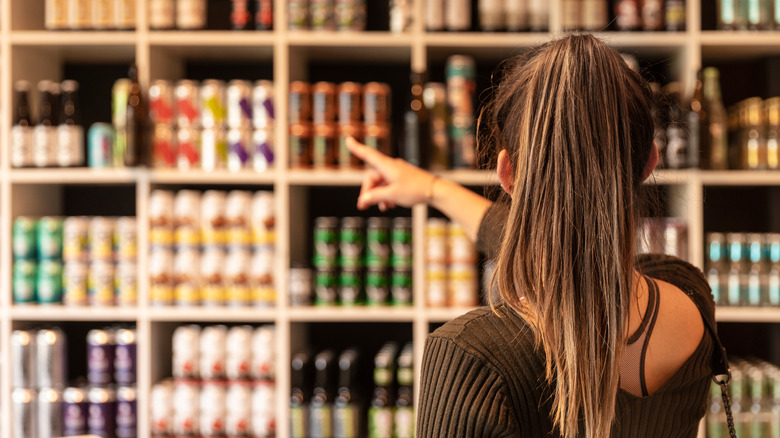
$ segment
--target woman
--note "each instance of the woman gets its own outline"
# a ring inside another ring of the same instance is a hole
[[[426,202],[461,224],[489,256],[496,256],[497,266],[494,281],[501,300],[449,322],[429,336],[425,346],[417,428],[419,437],[485,436],[642,437],[695,436],[705,405],[710,384],[713,338],[705,335],[705,325],[713,321],[714,306],[707,283],[699,270],[681,261],[660,255],[635,258],[634,231],[638,215],[638,191],[641,182],[651,174],[659,158],[652,137],[651,96],[647,85],[613,50],[591,35],[573,35],[548,43],[509,67],[480,118],[480,140],[499,149],[497,171],[502,188],[512,197],[510,207],[492,203],[469,191],[398,160],[393,160],[353,142],[349,148],[371,165],[357,202],[360,209],[376,204],[382,209]]]

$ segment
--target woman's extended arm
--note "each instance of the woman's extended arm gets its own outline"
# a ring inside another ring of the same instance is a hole
[[[476,241],[483,217],[492,203],[487,199],[453,182],[441,178],[399,159],[391,158],[373,149],[363,145],[353,139],[348,139],[347,144],[350,151],[368,164],[370,168],[363,182],[357,204],[361,210],[377,204],[382,211],[397,205],[408,207],[425,202],[445,214],[452,220],[460,224],[472,240]]]

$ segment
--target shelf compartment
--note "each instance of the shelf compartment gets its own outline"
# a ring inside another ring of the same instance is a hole
[[[222,171],[206,172],[208,171],[190,171],[164,170],[153,170],[149,172],[151,184],[196,184],[201,185],[206,184],[223,185],[272,185],[277,179],[276,173],[272,171],[262,173],[249,171],[236,172]]]
[[[220,307],[153,307],[149,309],[150,318],[154,322],[180,322],[199,321],[211,323],[225,322],[258,323],[273,323],[278,313],[274,308],[256,308],[248,307],[242,308]]]
[[[301,37],[297,40],[292,36],[289,44],[290,54],[290,60],[295,63],[311,61],[319,61],[333,63],[341,61],[353,64],[357,61],[362,65],[369,66],[373,64],[402,63],[407,64],[411,63],[411,56],[412,47],[407,40],[403,39],[396,40],[390,37],[384,38],[374,38],[370,37],[363,39],[361,33],[359,38],[335,35],[322,34],[320,38],[315,38],[316,34],[312,37]],[[385,41],[376,45],[372,44],[379,41]]]
[[[317,46],[338,48],[345,47],[395,47],[399,48],[410,47],[414,44],[415,39],[408,33],[374,32],[357,32],[335,31],[331,32],[305,31],[291,31],[287,33],[287,42],[292,47],[310,47]]]
[[[14,305],[11,309],[11,318],[16,321],[39,321],[43,322],[52,321],[85,321],[108,322],[120,321],[133,322],[137,320],[140,313],[137,308],[131,307],[75,307],[59,305]]]
[[[780,171],[743,171],[730,170],[726,171],[703,171],[700,173],[701,179],[703,185],[718,186],[771,186],[780,185]]]
[[[780,323],[780,308],[762,308],[740,307],[716,307],[716,320],[719,322],[742,322],[765,323]]]
[[[137,39],[135,34],[131,32],[64,32],[60,33],[42,32],[16,32],[11,35],[10,40],[12,44],[12,49],[39,52],[44,56],[71,61],[97,61],[101,63],[123,61],[130,61],[135,58],[135,54]]]
[[[260,31],[253,32],[249,31],[245,32],[229,31],[197,31],[193,32],[179,31],[152,31],[149,35],[149,41],[151,45],[175,47],[177,46],[186,47],[195,47],[200,48],[206,46],[241,47],[272,47],[278,38],[276,34],[272,32]]]
[[[780,55],[780,32],[770,31],[755,32],[741,31],[702,31],[700,38],[702,57],[707,60],[718,60],[755,58]]]
[[[415,314],[413,307],[377,307],[358,306],[354,307],[310,307],[290,308],[289,313],[290,320],[294,322],[412,322]]]
[[[106,184],[133,184],[138,181],[141,170],[125,169],[113,169],[72,168],[50,169],[15,169],[10,171],[10,181],[15,184],[95,184],[99,185]]]

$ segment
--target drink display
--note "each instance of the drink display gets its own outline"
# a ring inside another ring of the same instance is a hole
[[[426,303],[428,307],[473,307],[479,305],[479,281],[477,265],[478,259],[477,251],[474,245],[468,238],[462,227],[445,219],[431,218],[426,225]]]
[[[152,305],[203,306],[245,306],[272,307],[277,302],[274,284],[275,242],[275,199],[272,192],[262,191],[255,192],[241,191],[222,192],[213,190],[204,192],[185,190],[174,192],[155,190],[151,195],[149,208],[150,222],[150,253],[149,257],[150,297]]]
[[[135,306],[137,299],[137,247],[135,218],[129,217],[114,218],[100,217],[45,217],[38,219],[27,217],[18,217],[13,224],[13,253],[14,257],[13,286],[14,302],[18,304],[64,304],[68,306]]]
[[[705,235],[706,244],[705,253],[705,271],[712,290],[715,304],[725,306],[780,306],[780,234],[770,233],[766,234],[726,233],[709,233]]]
[[[288,2],[288,29],[292,31],[310,30],[319,31],[363,31],[366,27],[366,0],[294,0]],[[393,15],[391,10],[391,22],[393,19]]]
[[[256,327],[245,325],[229,327],[188,325],[174,329],[172,342],[173,378],[164,380],[153,385],[151,395],[151,411],[152,437],[176,436],[230,436],[274,437],[276,432],[275,351],[275,334],[273,326],[267,325]]]
[[[112,0],[78,1],[47,0],[44,7],[45,29],[50,30],[131,30],[136,27],[136,2],[132,0]]]
[[[549,24],[549,2],[537,0],[474,0],[478,14],[476,18],[477,28],[472,27],[472,0],[457,0],[453,1],[435,0],[425,1],[424,16],[424,26],[428,32],[478,30],[491,32],[496,31],[507,31],[511,32],[528,31],[540,32],[547,31]]]
[[[780,18],[777,13],[777,4],[773,1],[760,1],[754,0],[741,2],[730,0],[719,0],[716,2],[717,22],[717,29],[724,31],[765,31],[776,30],[780,28]]]
[[[688,237],[687,224],[685,220],[677,218],[642,218],[639,222],[636,234],[636,254],[664,254],[687,260],[689,255],[688,248]]]

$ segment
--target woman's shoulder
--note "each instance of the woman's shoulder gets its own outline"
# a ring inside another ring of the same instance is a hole
[[[695,303],[705,317],[714,317],[714,302],[708,281],[700,269],[681,259],[672,256],[661,254],[642,254],[637,259],[637,267],[639,272],[649,277],[664,281],[680,289]]]

